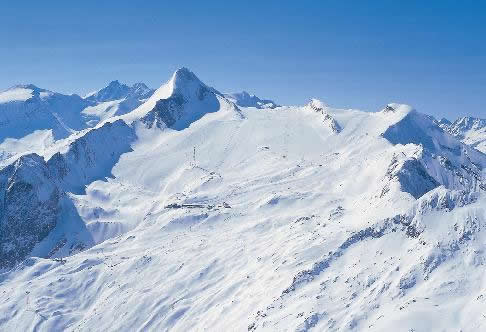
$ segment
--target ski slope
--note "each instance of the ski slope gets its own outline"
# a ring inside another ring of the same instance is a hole
[[[59,199],[50,201],[56,207],[46,220],[57,220],[47,236],[37,241],[29,254],[12,265],[4,266],[0,278],[0,330],[78,331],[323,331],[378,331],[481,330],[486,328],[483,312],[486,288],[484,276],[486,204],[486,156],[440,129],[431,118],[406,105],[392,104],[375,113],[333,108],[315,99],[307,105],[266,108],[243,107],[204,83],[186,68],[180,69],[144,103],[129,113],[105,118],[94,127],[77,132],[15,163],[19,178],[13,178],[6,167],[0,171],[0,192],[6,199],[1,211],[3,220],[8,207],[20,205],[26,192],[41,203],[50,197],[43,193],[57,191]],[[12,234],[31,239],[32,233],[14,230]]]

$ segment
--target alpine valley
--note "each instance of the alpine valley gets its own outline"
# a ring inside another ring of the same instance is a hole
[[[471,118],[439,121],[406,105],[392,103],[375,112],[333,108],[314,98],[304,106],[283,106],[247,93],[222,93],[200,81],[192,71],[182,67],[156,91],[139,82],[131,87],[116,81],[86,96],[65,95],[29,85],[19,85],[0,93],[0,331],[445,331],[486,331],[486,119]]]

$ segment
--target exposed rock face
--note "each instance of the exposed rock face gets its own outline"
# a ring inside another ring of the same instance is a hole
[[[176,120],[182,116],[185,101],[183,96],[179,94],[176,94],[167,99],[157,101],[156,105],[152,111],[142,118],[142,122],[146,124],[148,128],[157,127],[157,128],[170,127],[175,124]]]
[[[220,109],[220,99],[224,99],[221,93],[207,86],[198,79],[195,74],[185,68],[181,68],[175,72],[172,78],[166,85],[169,95],[168,97],[156,101],[154,107],[141,118],[141,121],[149,128],[155,127],[159,128],[168,127],[179,130],[187,127],[193,122],[201,118],[204,114],[214,112]]]
[[[25,155],[21,157],[12,164],[0,170],[0,268],[10,266],[25,258],[39,242],[43,240],[56,225],[61,215],[61,198],[66,196],[66,192],[83,193],[86,185],[94,181],[110,176],[113,165],[117,163],[120,155],[131,150],[130,144],[134,137],[132,130],[125,122],[119,120],[113,123],[106,123],[102,127],[91,130],[83,136],[71,143],[67,151],[63,153],[56,153],[46,162],[43,157],[36,154]]]
[[[395,108],[391,105],[388,105],[381,111],[386,113],[391,112],[395,112]]]
[[[22,156],[14,163],[0,171],[0,268],[10,266],[28,255],[35,245],[48,235],[51,230],[55,228],[60,208],[60,198],[62,193],[52,179],[46,163],[43,158],[35,154]]]
[[[112,123],[108,122],[100,127],[90,131],[70,144],[68,151],[63,153],[58,152],[49,159],[47,163],[50,172],[63,189],[70,192],[79,193],[84,192],[84,187],[91,182],[111,176],[111,169],[118,161],[122,154],[131,151],[131,143],[135,138],[132,128],[127,125],[123,120],[118,120]]]
[[[417,160],[402,164],[408,169],[402,172],[401,181],[403,188],[409,188],[424,185],[423,190],[404,190],[411,193],[416,199],[420,193],[425,194],[427,188],[432,189],[441,184],[450,189],[461,190],[479,190],[483,188],[485,179],[481,175],[483,170],[486,166],[486,156],[467,145],[461,143],[442,131],[432,117],[417,113],[413,109],[400,120],[385,131],[383,137],[393,144],[412,144],[417,145],[419,149],[414,157]],[[420,180],[410,181],[406,180],[410,174],[415,174]]]
[[[361,289],[372,288],[372,292],[385,293],[388,298],[394,297],[401,298],[409,292],[414,290],[418,284],[427,282],[434,270],[454,259],[456,254],[465,248],[468,242],[472,242],[484,226],[479,217],[473,217],[459,218],[454,225],[441,225],[429,216],[435,212],[450,213],[477,202],[479,194],[470,192],[449,190],[441,186],[431,191],[416,201],[407,212],[384,219],[351,234],[335,245],[334,250],[330,251],[308,268],[301,270],[295,274],[289,286],[265,308],[257,312],[254,320],[248,327],[248,331],[254,331],[266,325],[262,322],[268,322],[274,313],[288,306],[293,306],[296,296],[315,302],[334,290],[340,279],[343,279],[347,289],[354,279],[360,278],[360,274],[351,269],[353,275],[347,278],[343,277],[342,261],[347,259],[354,258],[357,253],[353,248],[360,248],[361,252],[366,252],[365,256],[369,255],[369,248],[375,249],[374,244],[379,243],[381,239],[393,237],[397,238],[402,234],[402,245],[409,246],[411,242],[413,250],[422,252],[417,264],[403,271],[401,265],[391,264],[390,270],[399,275],[394,283],[373,278],[366,278],[369,274],[363,273],[364,278],[358,282],[358,286],[350,290],[350,300],[356,300]],[[333,320],[318,321],[329,314],[314,313],[308,317],[314,317],[313,324],[323,326],[327,324],[334,325]],[[388,241],[378,251],[379,255],[393,247]],[[363,297],[369,299],[369,293],[365,291]],[[360,259],[357,259],[353,266],[361,264]],[[303,325],[307,326],[309,320],[305,319]],[[334,287],[327,287],[330,283]],[[409,248],[408,253],[413,251]]]
[[[326,105],[322,102],[316,99],[312,99],[308,106],[309,107],[316,112],[322,114],[323,116],[323,122],[333,133],[338,134],[342,131],[342,127],[339,124],[331,115],[326,112],[327,105]]]
[[[469,131],[486,131],[486,119],[475,118],[471,117],[464,117],[458,119],[448,126],[448,131],[453,135],[460,138],[464,138]]]
[[[331,130],[336,134],[340,133],[342,129],[335,119],[328,114],[326,114],[325,113],[323,122],[328,125]]]
[[[415,198],[419,198],[426,193],[440,185],[435,179],[428,174],[421,162],[413,158],[400,161],[394,157],[389,167],[386,176],[391,181],[396,181],[400,184],[401,190],[410,194]],[[388,185],[386,185],[382,193],[383,196],[389,189]]]
[[[439,126],[445,131],[454,136],[460,140],[464,143],[472,146],[481,152],[486,153],[486,119],[483,119],[471,117],[463,117],[458,119],[452,123],[445,119],[438,121]]]

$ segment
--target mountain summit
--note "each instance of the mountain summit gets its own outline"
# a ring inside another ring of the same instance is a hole
[[[256,96],[245,91],[237,93],[227,93],[223,95],[237,105],[243,107],[253,107],[261,109],[268,108],[272,109],[278,107],[278,106],[274,101],[266,99],[261,99]]]
[[[155,90],[149,88],[143,83],[136,83],[130,87],[130,86],[121,83],[117,80],[110,82],[108,86],[85,96],[85,100],[89,101],[91,105],[83,110],[82,114],[87,118],[87,123],[91,126],[109,118],[125,114],[135,109],[143,103],[153,94]]]
[[[143,83],[136,83],[131,87],[125,84],[120,83],[117,79],[114,81],[110,82],[108,86],[97,91],[91,93],[85,96],[84,98],[89,101],[96,102],[102,102],[111,101],[128,98],[136,98],[141,100],[149,97],[154,91],[150,89]]]
[[[169,127],[180,130],[185,128],[202,117],[203,115],[221,110],[233,110],[239,112],[235,105],[228,100],[219,92],[203,83],[193,72],[188,69],[183,67],[174,72],[171,79],[154,92],[152,96],[143,104],[131,113],[126,115],[124,119],[128,121],[134,121],[139,119],[149,127]]]

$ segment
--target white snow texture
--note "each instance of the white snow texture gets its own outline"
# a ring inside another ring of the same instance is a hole
[[[335,108],[315,99],[303,106],[283,106],[247,93],[223,94],[203,83],[189,69],[181,68],[155,92],[140,82],[130,87],[114,80],[107,87],[85,96],[63,95],[30,85],[18,85],[0,94],[0,327],[1,331],[462,331],[486,331],[486,188],[486,120],[465,117],[452,123],[427,116],[406,105],[390,104],[377,113]]]

